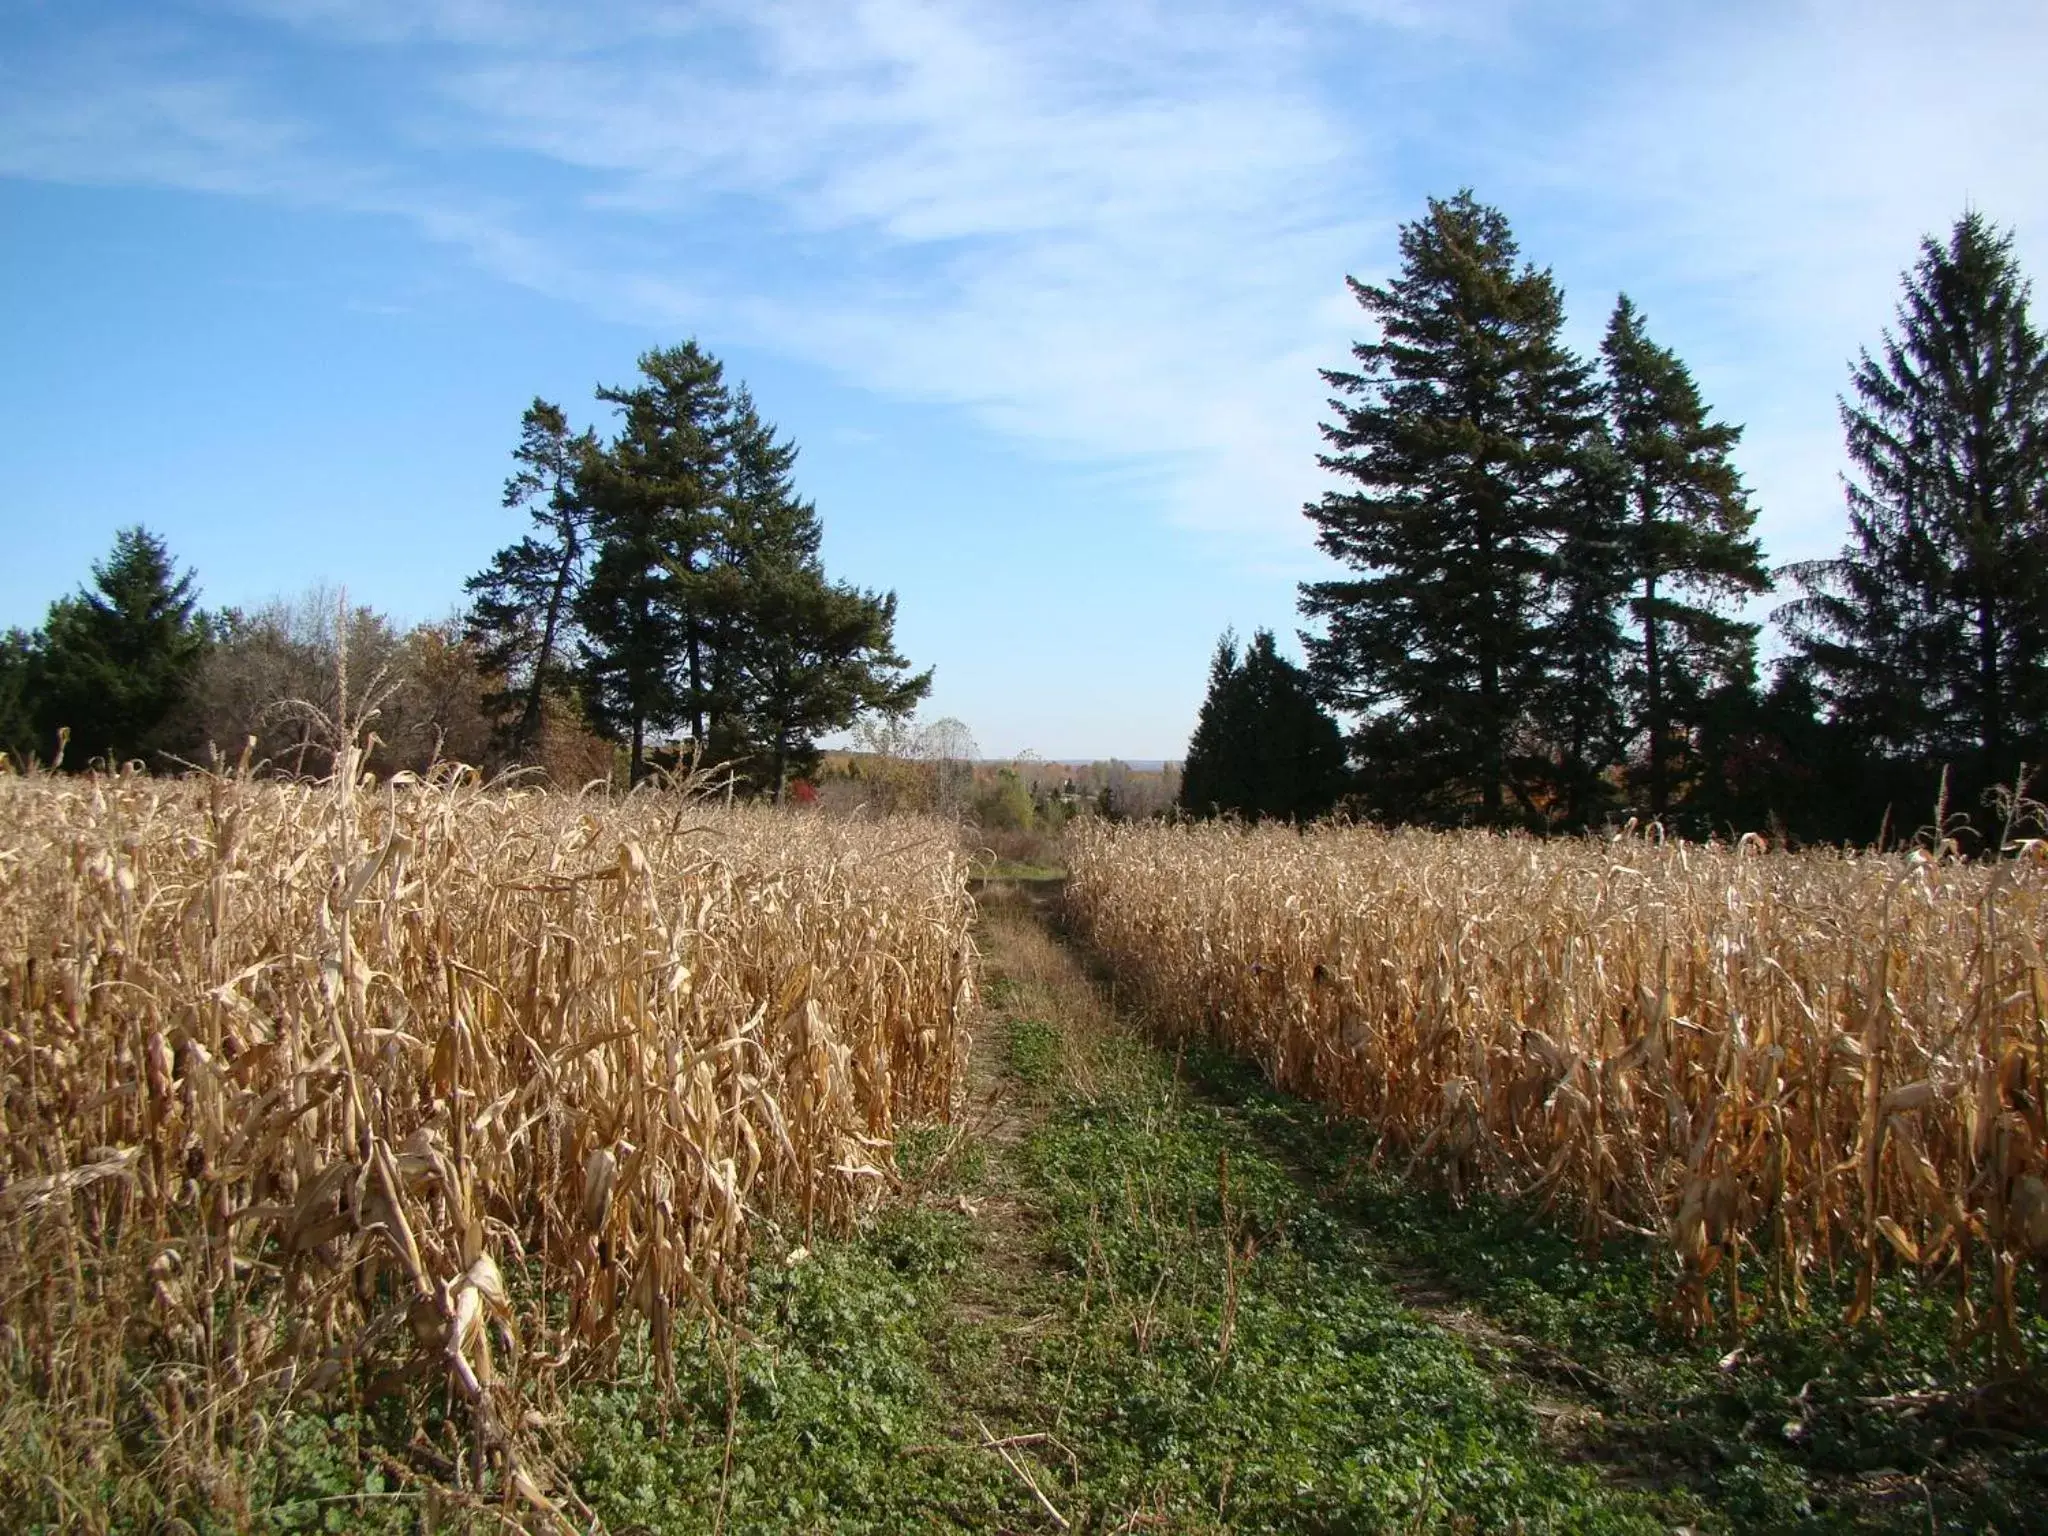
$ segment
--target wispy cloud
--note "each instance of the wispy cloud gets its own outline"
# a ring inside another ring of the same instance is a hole
[[[1061,455],[1135,463],[1169,516],[1200,527],[1260,528],[1295,541],[1298,503],[1312,488],[1317,365],[1342,349],[1327,300],[1363,242],[1342,191],[1355,133],[1311,86],[1303,25],[1239,8],[933,6],[903,0],[701,7],[682,20],[660,7],[629,7],[560,29],[557,10],[471,0],[400,6],[375,0],[243,0],[236,8],[292,35],[384,52],[413,79],[412,102],[370,134],[282,110],[259,45],[198,64],[199,48],[73,49],[54,85],[21,93],[1,121],[5,173],[307,199],[408,217],[502,275],[644,323],[742,331],[735,337],[824,363],[858,385],[967,408],[992,427]],[[550,169],[546,193],[519,166]],[[431,138],[433,164],[406,153]]]
[[[1625,69],[1608,74],[1564,133],[1524,146],[1516,170],[1534,200],[1558,202],[1575,228],[1567,263],[1652,300],[1652,319],[1695,365],[1723,409],[1749,425],[1742,460],[1757,493],[1767,549],[1784,559],[1831,551],[1842,538],[1841,441],[1836,405],[1857,348],[1877,345],[1923,234],[1941,235],[1969,203],[2017,230],[2035,271],[2048,263],[2048,97],[2039,87],[2048,58],[2048,9],[2018,0],[1965,0],[1935,8],[1898,0],[1804,0],[1797,4],[1749,2],[1705,10],[1674,9],[1645,30]]]
[[[141,38],[51,31],[0,68],[0,174],[291,198],[406,218],[499,275],[618,318],[781,350],[877,391],[956,406],[1042,452],[1103,465],[1183,527],[1257,541],[1281,565],[1303,551],[1324,391],[1318,379],[1360,328],[1341,276],[1391,262],[1393,223],[1467,179],[1545,238],[1524,243],[1568,280],[1581,329],[1595,330],[1614,288],[1630,287],[1699,370],[1722,411],[1752,424],[1746,460],[1779,552],[1811,552],[1839,529],[1833,399],[1854,346],[1875,338],[1915,239],[1973,199],[2029,236],[2048,233],[2046,12],[2022,1],[1746,3],[1699,12],[1615,0],[1565,10],[1527,0],[1448,6],[1409,0],[1110,0],[1093,5],[770,0],[568,8],[525,0],[222,0],[160,17]],[[285,62],[313,49],[382,89],[309,101],[291,88]]]
[[[451,75],[445,85],[493,143],[587,171],[589,202],[606,211],[680,220],[705,210],[755,218],[781,282],[719,291],[730,275],[698,273],[724,314],[742,317],[759,339],[892,393],[967,406],[999,430],[1069,455],[1146,459],[1171,513],[1195,525],[1293,532],[1314,476],[1315,362],[1332,360],[1340,344],[1323,300],[1363,241],[1342,191],[1356,134],[1310,87],[1299,28],[1189,10],[943,7],[871,0],[853,7],[755,7],[718,57],[649,70],[640,56],[494,60]]]
[[[264,110],[242,83],[228,73],[196,67],[167,36],[106,33],[74,39],[67,46],[0,59],[0,175],[76,183],[140,184],[257,195],[287,191],[305,150],[307,131],[291,114]]]

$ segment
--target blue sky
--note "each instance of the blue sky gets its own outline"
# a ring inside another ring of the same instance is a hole
[[[2029,270],[2048,270],[2048,5],[2005,3],[1400,0],[543,4],[521,0],[0,0],[0,623],[34,623],[131,521],[147,522],[198,570],[209,603],[246,605],[325,582],[409,620],[447,614],[465,576],[518,531],[497,503],[522,407],[537,393],[599,423],[593,387],[629,380],[640,351],[696,335],[801,446],[800,486],[820,504],[833,573],[899,591],[903,648],[939,671],[928,714],[963,718],[988,754],[1180,756],[1221,628],[1293,627],[1294,583],[1325,571],[1299,507],[1318,492],[1319,367],[1340,365],[1362,322],[1342,279],[1386,275],[1398,224],[1464,184],[1509,214],[1527,256],[1555,270],[1585,348],[1624,287],[1747,437],[1740,457],[1774,561],[1830,552],[1842,539],[1836,400],[1857,347],[1876,343],[1920,238],[1973,204],[2016,232]]]

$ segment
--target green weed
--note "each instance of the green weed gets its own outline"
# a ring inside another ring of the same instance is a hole
[[[1769,1305],[1770,1276],[1755,1265],[1743,1269],[1746,1316],[1737,1330],[1722,1300],[1722,1329],[1707,1337],[1685,1338],[1666,1325],[1659,1302],[1670,1288],[1649,1243],[1612,1239],[1591,1250],[1571,1231],[1567,1213],[1546,1214],[1484,1196],[1458,1203],[1405,1177],[1405,1158],[1377,1159],[1369,1131],[1271,1089],[1253,1069],[1214,1050],[1188,1050],[1183,1071],[1200,1096],[1227,1111],[1351,1229],[1367,1236],[1372,1259],[1408,1268],[1512,1334],[1555,1351],[1585,1374],[1607,1422],[1605,1453],[1667,1468],[1734,1528],[1786,1530],[1874,1529],[2013,1532],[2048,1528],[2048,1448],[2038,1396],[2031,1409],[1996,1393],[1955,1333],[1953,1291],[1895,1273],[1878,1281],[1874,1319],[1854,1328],[1842,1322],[1854,1285],[1850,1274],[1810,1280],[1811,1306],[1797,1314]],[[2031,1289],[2029,1351],[2038,1359],[2048,1342],[2037,1291]]]

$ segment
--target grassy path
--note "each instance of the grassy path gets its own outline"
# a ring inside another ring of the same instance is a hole
[[[1566,1234],[1480,1199],[1455,1210],[1376,1162],[1365,1133],[1273,1091],[1237,1063],[1195,1050],[1170,1057],[1139,1037],[1022,885],[982,893],[987,996],[962,1124],[910,1134],[901,1151],[907,1187],[867,1232],[810,1249],[764,1241],[742,1339],[698,1340],[678,1371],[686,1396],[666,1412],[636,1362],[575,1398],[567,1435],[581,1493],[616,1532],[1209,1531],[2023,1531],[2048,1529],[2048,1449],[1924,1391],[1944,1350],[1943,1301],[1908,1289],[1886,1297],[1887,1330],[1849,1335],[1827,1318],[1757,1319],[1741,1348],[1673,1340],[1656,1323],[1656,1278],[1641,1252],[1589,1256]]]
[[[681,1379],[699,1384],[663,1422],[632,1371],[577,1398],[572,1428],[581,1492],[614,1529],[632,1531],[1669,1531],[1685,1514],[1574,1461],[1545,1430],[1547,1405],[1513,1375],[1484,1367],[1467,1340],[1418,1316],[1377,1273],[1356,1231],[1327,1208],[1235,1110],[1204,1098],[1113,1015],[1076,961],[1020,900],[989,895],[982,939],[991,974],[966,1126],[919,1136],[906,1150],[907,1198],[858,1239],[760,1257],[744,1342],[700,1342]]]
[[[1140,1041],[1025,902],[989,904],[985,942],[993,976],[991,1023],[1004,1038],[1004,1070],[1029,1129],[1008,1150],[1028,1220],[1020,1232],[1038,1279],[1013,1289],[1012,1325],[1028,1325],[1043,1307],[1051,1320],[1016,1333],[1003,1377],[1023,1388],[1001,1433],[1041,1436],[1042,1470],[1062,1480],[1044,1489],[1077,1530],[1670,1530],[1676,1513],[1573,1463],[1545,1438],[1543,1407],[1518,1381],[1481,1367],[1464,1339],[1417,1316],[1375,1274],[1356,1231],[1335,1216],[1235,1110],[1194,1091],[1178,1064]]]

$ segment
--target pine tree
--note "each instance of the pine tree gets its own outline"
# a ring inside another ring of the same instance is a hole
[[[1729,617],[1721,607],[1729,599],[1767,590],[1770,583],[1752,530],[1755,516],[1731,458],[1742,428],[1712,421],[1692,375],[1674,353],[1651,342],[1631,301],[1623,294],[1613,311],[1602,347],[1607,415],[1632,529],[1627,547],[1636,656],[1631,678],[1632,726],[1646,744],[1649,811],[1661,818],[1671,803],[1673,755],[1711,694],[1730,685],[1745,686],[1753,679],[1755,626]]]
[[[35,714],[35,667],[37,663],[35,637],[16,627],[0,637],[0,750],[16,768],[49,753],[49,744],[40,743]]]
[[[194,574],[178,574],[163,541],[140,526],[120,530],[109,558],[93,565],[94,586],[51,606],[31,664],[33,706],[41,740],[54,743],[58,729],[69,728],[67,762],[80,767],[97,760],[116,762],[143,757],[168,744],[162,737],[187,693],[208,644],[208,626],[197,605]]]
[[[1444,819],[1504,820],[1507,795],[1528,796],[1516,750],[1545,681],[1546,577],[1554,557],[1577,450],[1590,422],[1594,399],[1587,368],[1561,344],[1562,297],[1550,274],[1522,264],[1506,219],[1468,193],[1430,202],[1427,216],[1400,231],[1401,272],[1385,287],[1349,280],[1353,294],[1378,326],[1379,339],[1353,347],[1358,371],[1323,374],[1337,392],[1322,465],[1356,484],[1307,507],[1323,550],[1362,575],[1303,586],[1302,611],[1326,627],[1308,641],[1312,673],[1325,700],[1364,717],[1358,739],[1381,773],[1417,785],[1421,809]]]
[[[1307,820],[1329,812],[1344,788],[1345,753],[1337,723],[1316,703],[1308,674],[1279,655],[1272,631],[1260,629],[1240,658],[1234,634],[1225,632],[1212,659],[1209,690],[1197,720],[1183,772],[1179,804],[1193,815]]]
[[[788,578],[804,571],[822,579],[819,552],[823,535],[814,504],[798,496],[793,481],[798,449],[762,419],[749,392],[743,386],[732,394],[720,431],[725,470],[718,514],[702,570],[692,580],[694,602],[704,615],[706,662],[706,726],[708,755],[714,761],[736,764],[757,754],[763,744],[750,736],[745,650],[748,639],[761,624],[762,582],[783,581],[775,601],[785,601]]]
[[[1613,787],[1608,772],[1622,755],[1627,734],[1626,708],[1617,682],[1628,649],[1620,616],[1631,578],[1623,466],[1604,432],[1595,431],[1582,442],[1559,501],[1558,543],[1547,579],[1550,613],[1540,641],[1547,672],[1539,697],[1539,736],[1549,741],[1554,764],[1552,816],[1570,827],[1586,827],[1612,805]]]
[[[1851,534],[1839,557],[1792,568],[1804,596],[1780,611],[1803,665],[1819,679],[1835,722],[1866,747],[1926,766],[1953,765],[1963,797],[2007,781],[2048,749],[2048,350],[2027,316],[2029,286],[2020,273],[2010,237],[1973,211],[1957,221],[1945,246],[1928,237],[1878,357],[1862,352],[1841,412],[1854,473],[1846,485]]]
[[[697,762],[729,765],[747,782],[776,794],[814,762],[817,736],[853,725],[863,714],[906,712],[930,690],[931,671],[913,674],[894,645],[895,597],[828,580],[819,557],[822,533],[815,506],[797,494],[792,476],[798,450],[762,419],[746,389],[726,387],[719,362],[692,342],[642,357],[643,384],[599,393],[623,414],[616,440],[585,455],[577,482],[591,509],[595,560],[574,611],[581,625],[586,706],[601,729],[628,735],[637,776],[649,734],[681,729]]]
[[[850,726],[865,713],[903,716],[930,692],[932,670],[911,674],[894,641],[896,597],[828,581],[815,565],[774,563],[755,567],[747,578],[746,621],[729,661],[737,695],[733,734],[748,744],[749,778],[780,802],[792,777],[808,776],[816,762],[815,738]]]
[[[504,485],[503,506],[527,508],[535,531],[498,552],[486,568],[464,584],[472,599],[465,626],[485,673],[502,677],[505,686],[486,700],[486,708],[501,721],[504,745],[516,759],[529,760],[540,744],[544,698],[570,686],[569,658],[574,654],[576,604],[587,572],[592,516],[579,479],[598,448],[594,431],[573,435],[561,407],[537,398],[522,416],[520,445],[513,453],[519,467]]]
[[[587,459],[580,482],[589,501],[595,550],[592,569],[573,610],[584,635],[579,647],[585,707],[599,729],[627,737],[630,772],[636,779],[643,773],[648,736],[683,726],[700,754],[706,737],[710,687],[709,625],[698,583],[715,540],[725,470],[719,428],[728,404],[721,364],[693,342],[642,354],[643,383],[631,388],[599,389],[598,398],[618,408],[623,419],[615,441]]]

